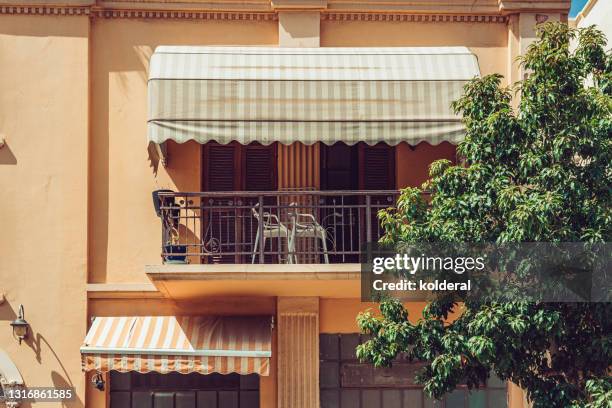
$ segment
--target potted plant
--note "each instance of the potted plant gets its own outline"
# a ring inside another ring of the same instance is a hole
[[[173,227],[170,230],[170,235],[169,240],[164,247],[164,253],[166,254],[164,257],[165,263],[187,263],[186,256],[187,249],[185,245],[180,244],[179,233],[177,228]]]

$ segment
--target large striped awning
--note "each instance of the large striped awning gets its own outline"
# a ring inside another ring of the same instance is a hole
[[[214,372],[223,374],[236,373],[244,375],[256,373],[265,376],[269,374],[269,360],[271,356],[271,317],[233,317],[187,316],[183,317],[171,316],[140,316],[136,317],[96,317],[80,350],[82,355],[84,370],[108,371],[113,370],[122,372],[135,371],[142,373],[151,372],[166,373],[170,372],[210,374]]]
[[[350,144],[362,141],[372,144],[383,142],[393,145],[403,141],[415,144],[423,140],[435,144],[443,141],[458,142],[463,138],[464,130],[459,117],[452,112],[451,102],[459,98],[467,81],[480,75],[476,57],[466,47],[408,48],[300,48],[159,46],[151,57],[148,86],[149,100],[148,139],[158,144],[170,139],[181,143],[191,140],[203,143],[213,140],[222,143],[237,141],[244,144],[256,141],[265,144],[276,142],[287,144],[299,141],[308,145],[318,141],[329,144],[340,141]]]

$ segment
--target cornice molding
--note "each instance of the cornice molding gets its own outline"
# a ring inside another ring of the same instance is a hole
[[[74,16],[89,16],[91,13],[91,7],[87,6],[65,6],[43,5],[12,5],[2,4],[0,7],[0,14],[13,14],[36,15]]]
[[[278,21],[278,13],[217,12],[186,10],[151,10],[117,9],[86,7],[56,6],[41,6],[37,5],[23,6],[16,6],[0,5],[0,14],[46,15],[55,16],[88,16],[97,18],[156,19],[224,20],[229,21]],[[360,21],[383,22],[468,23],[507,23],[509,17],[497,15],[468,15],[434,14],[382,13],[350,13],[322,12],[321,21]]]
[[[246,21],[277,21],[279,16],[275,13],[261,13],[209,11],[185,10],[154,10],[146,9],[142,10],[126,9],[117,9],[100,8],[92,10],[91,15],[98,18],[109,18],[162,19],[179,19],[202,20]]]
[[[399,13],[426,14],[472,14],[476,15],[489,14],[499,14],[499,7],[498,0],[328,0],[328,4],[327,11],[332,12],[355,13]]]
[[[508,16],[490,15],[463,15],[441,14],[424,14],[390,13],[338,13],[333,12],[329,13],[322,13],[321,19],[327,21],[370,21],[375,22],[379,21],[384,22],[426,22],[437,23],[441,22],[450,23],[501,23],[505,24],[508,20]]]
[[[330,21],[398,21],[421,22],[469,22],[502,23],[507,21],[507,15],[526,12],[539,13],[567,12],[571,0],[318,0],[98,0],[66,0],[62,3],[57,0],[0,0],[0,14],[52,15],[67,16],[88,16],[100,18],[200,19],[209,20],[262,21],[276,21],[280,11],[321,11],[322,19]]]
[[[137,9],[107,8],[80,6],[31,5],[0,5],[0,14],[66,16],[86,16],[98,18],[166,19],[216,20],[235,21],[278,21],[278,14],[271,12],[267,13],[259,12],[254,13],[244,12],[203,11],[193,10],[171,10]]]

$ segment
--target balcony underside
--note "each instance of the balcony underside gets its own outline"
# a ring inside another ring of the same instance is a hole
[[[332,298],[360,298],[360,264],[305,264],[287,265],[243,264],[221,265],[193,264],[163,264],[146,266],[145,271],[150,280],[165,297],[177,300],[185,300],[218,296],[316,296]]]

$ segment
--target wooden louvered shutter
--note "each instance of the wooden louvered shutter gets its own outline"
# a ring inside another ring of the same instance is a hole
[[[372,146],[361,143],[359,152],[360,160],[360,190],[391,190],[395,189],[395,151],[394,147],[382,143]],[[382,195],[371,195],[370,200],[372,207],[370,218],[371,226],[371,236],[367,236],[366,226],[362,225],[364,237],[372,241],[376,241],[382,236],[383,232],[378,219],[377,213],[379,209],[389,206],[392,202],[388,202],[388,196]]]
[[[277,186],[276,161],[276,145],[265,146],[258,144],[253,144],[245,146],[237,143],[222,145],[210,142],[203,146],[203,191],[275,191]],[[257,197],[228,197],[213,200],[223,208],[214,208],[204,212],[204,220],[203,225],[205,229],[203,236],[211,237],[219,241],[222,253],[237,252],[250,254],[253,250],[252,246],[257,228],[257,224],[252,216],[251,209],[258,201]],[[240,263],[248,261],[244,256],[233,254],[213,257],[214,262],[225,263]],[[271,197],[265,200],[265,205],[273,205],[275,200]]]
[[[364,144],[360,145],[360,190],[390,190],[395,189],[395,148],[392,146],[381,143],[373,146],[369,146]]]
[[[260,192],[275,191],[277,188],[277,167],[276,144],[265,146],[258,144],[251,144],[242,147],[242,170],[243,190],[248,191],[256,191]],[[254,244],[258,226],[258,224],[253,216],[249,213],[244,219],[242,226],[242,234],[244,241],[248,244],[244,246],[244,251],[256,251],[258,250],[249,244]],[[266,197],[264,200],[264,211],[278,215],[277,204],[275,197]],[[243,199],[243,201],[247,206],[252,207],[259,203],[257,196]],[[277,243],[273,240],[269,240],[266,244],[266,250]],[[266,262],[272,262],[272,260],[266,255]],[[250,262],[251,258],[247,260]]]
[[[209,143],[204,146],[203,165],[204,170],[203,179],[203,187],[204,191],[234,191],[239,190],[238,167],[238,146],[233,144],[225,145],[221,145],[213,143]]]
[[[356,190],[358,186],[358,153],[357,146],[350,146],[343,143],[339,142],[330,146],[324,145],[321,150],[321,162],[320,181],[322,190]]]
[[[239,242],[236,225],[237,213],[233,204],[234,197],[219,197],[212,200],[205,199],[203,204],[205,207],[202,212],[202,235],[204,244],[208,244],[209,249],[215,246],[220,250],[221,254],[203,260],[207,262],[222,263],[233,263],[237,260],[235,255],[222,255],[231,252],[236,252],[236,242]],[[204,191],[225,192],[240,190],[239,145],[235,144],[222,145],[215,143],[209,143],[203,146],[203,166],[202,183]]]
[[[265,146],[256,144],[243,146],[243,177],[244,183],[242,188],[246,191],[275,191],[277,188],[277,180],[276,171],[277,167],[276,146],[274,145]]]

